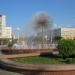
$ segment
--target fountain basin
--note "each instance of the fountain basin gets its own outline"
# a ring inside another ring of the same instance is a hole
[[[29,53],[33,53],[46,52],[51,52],[57,50],[55,49],[15,49],[10,48],[6,49],[3,49],[0,51],[4,54],[22,54]]]
[[[15,63],[11,61],[8,59],[3,59],[0,61],[2,64],[0,65],[4,65],[8,70],[16,71],[15,72],[21,73],[25,75],[75,75],[75,64],[62,64],[58,65],[60,64],[56,65],[44,65],[40,64],[42,65],[38,64],[21,64]]]

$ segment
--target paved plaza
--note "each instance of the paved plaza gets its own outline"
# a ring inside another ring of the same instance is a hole
[[[0,69],[0,75],[23,75],[18,73],[17,73],[4,70]]]

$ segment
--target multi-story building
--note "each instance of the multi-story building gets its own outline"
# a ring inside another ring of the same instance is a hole
[[[6,25],[6,16],[2,15],[0,15],[0,28],[3,27],[7,26]]]
[[[59,29],[55,29],[53,33],[53,37],[57,37],[57,36],[61,37],[65,39],[75,39],[75,28],[57,28]]]
[[[6,24],[6,16],[2,15],[0,15],[0,38],[12,38],[12,28],[11,27],[7,27]]]
[[[12,38],[12,34],[11,36],[12,32],[12,31],[11,27],[4,27],[2,31],[2,38],[6,38],[4,37],[8,38]]]

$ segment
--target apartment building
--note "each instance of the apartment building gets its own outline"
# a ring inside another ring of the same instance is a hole
[[[12,28],[11,27],[7,27],[6,24],[6,16],[4,15],[0,15],[0,38],[12,38]]]
[[[53,33],[53,37],[59,36],[65,39],[75,39],[75,28],[57,28],[59,29],[55,29]]]

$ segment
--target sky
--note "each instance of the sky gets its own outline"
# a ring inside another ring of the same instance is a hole
[[[21,33],[22,31],[25,32],[26,35],[31,35],[34,30],[30,24],[31,21],[33,16],[38,12],[42,11],[47,12],[50,17],[51,15],[54,25],[54,27],[75,27],[75,0],[0,0],[0,13],[1,15],[5,15],[6,17],[7,22],[7,26],[11,26],[13,29],[14,34],[16,31],[17,33],[16,28],[20,28]]]

